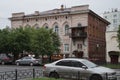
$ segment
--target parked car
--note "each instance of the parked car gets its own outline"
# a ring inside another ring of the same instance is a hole
[[[29,66],[37,65],[41,65],[42,64],[42,60],[41,59],[37,59],[32,57],[27,56],[25,57],[24,57],[15,61],[15,64],[19,66],[20,65],[31,65]]]
[[[5,65],[3,64],[10,63],[12,64],[13,60],[13,57],[11,55],[3,53],[1,53],[0,56],[0,64]]]
[[[62,78],[75,79],[75,80],[78,79],[79,76],[80,80],[117,80],[116,73],[115,71],[109,68],[104,67],[100,66],[97,65],[90,61],[85,59],[71,58],[67,58],[65,59],[61,59],[52,63],[46,64],[44,66],[43,74],[46,78],[47,77]]]

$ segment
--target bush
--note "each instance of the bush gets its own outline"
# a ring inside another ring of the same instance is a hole
[[[103,66],[114,69],[119,69],[120,68],[120,64],[112,64],[109,63],[102,65]]]

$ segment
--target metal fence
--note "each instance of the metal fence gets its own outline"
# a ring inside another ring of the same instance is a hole
[[[66,80],[66,79],[69,80],[90,80],[90,78],[89,77],[85,77],[83,73],[82,75],[78,70],[78,73],[76,74],[71,72],[69,75],[67,75],[64,73],[60,73],[62,77],[62,78]],[[108,74],[106,73],[103,79],[103,80],[111,80],[111,79],[110,79],[108,78]],[[117,78],[117,79],[118,80],[120,80],[120,73],[118,73],[116,74]],[[115,80],[117,80],[116,79],[112,79],[113,80]],[[65,75],[66,75],[66,76],[65,77]]]
[[[120,72],[118,73],[117,74],[117,80],[120,80]]]
[[[43,71],[42,70],[34,69],[25,69],[19,70],[15,69],[17,70],[13,71],[0,72],[0,80],[21,80],[31,78],[36,78],[44,76],[43,75]]]
[[[43,70],[37,69],[25,69],[19,70],[21,69],[17,69],[13,71],[0,72],[0,80],[29,80],[33,78],[38,78],[43,77]],[[89,80],[89,78],[85,78],[81,76],[83,75],[79,72],[76,74],[75,74],[71,72],[71,74],[67,76],[67,75],[64,73],[61,74],[64,75],[66,75],[66,76],[64,76],[65,78],[64,79],[70,80],[72,78],[73,79],[74,77],[74,80]],[[120,73],[117,73],[117,80],[120,80]],[[106,75],[105,80],[108,80],[107,73]]]

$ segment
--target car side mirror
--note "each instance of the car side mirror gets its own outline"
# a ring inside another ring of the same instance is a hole
[[[87,69],[87,67],[86,66],[82,66],[83,69]]]

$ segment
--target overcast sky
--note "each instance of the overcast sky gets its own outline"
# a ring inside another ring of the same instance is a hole
[[[5,26],[10,26],[10,23],[7,19],[12,16],[10,15],[13,13],[21,12],[25,12],[25,14],[30,14],[35,12],[33,11],[40,11],[40,12],[53,9],[58,8],[60,8],[60,4],[61,6],[62,4],[66,6],[67,8],[70,7],[75,6],[88,4],[90,6],[89,8],[95,12],[100,15],[105,11],[111,11],[112,8],[115,8],[113,9],[118,8],[120,11],[120,0],[0,0],[0,29],[7,27]]]

